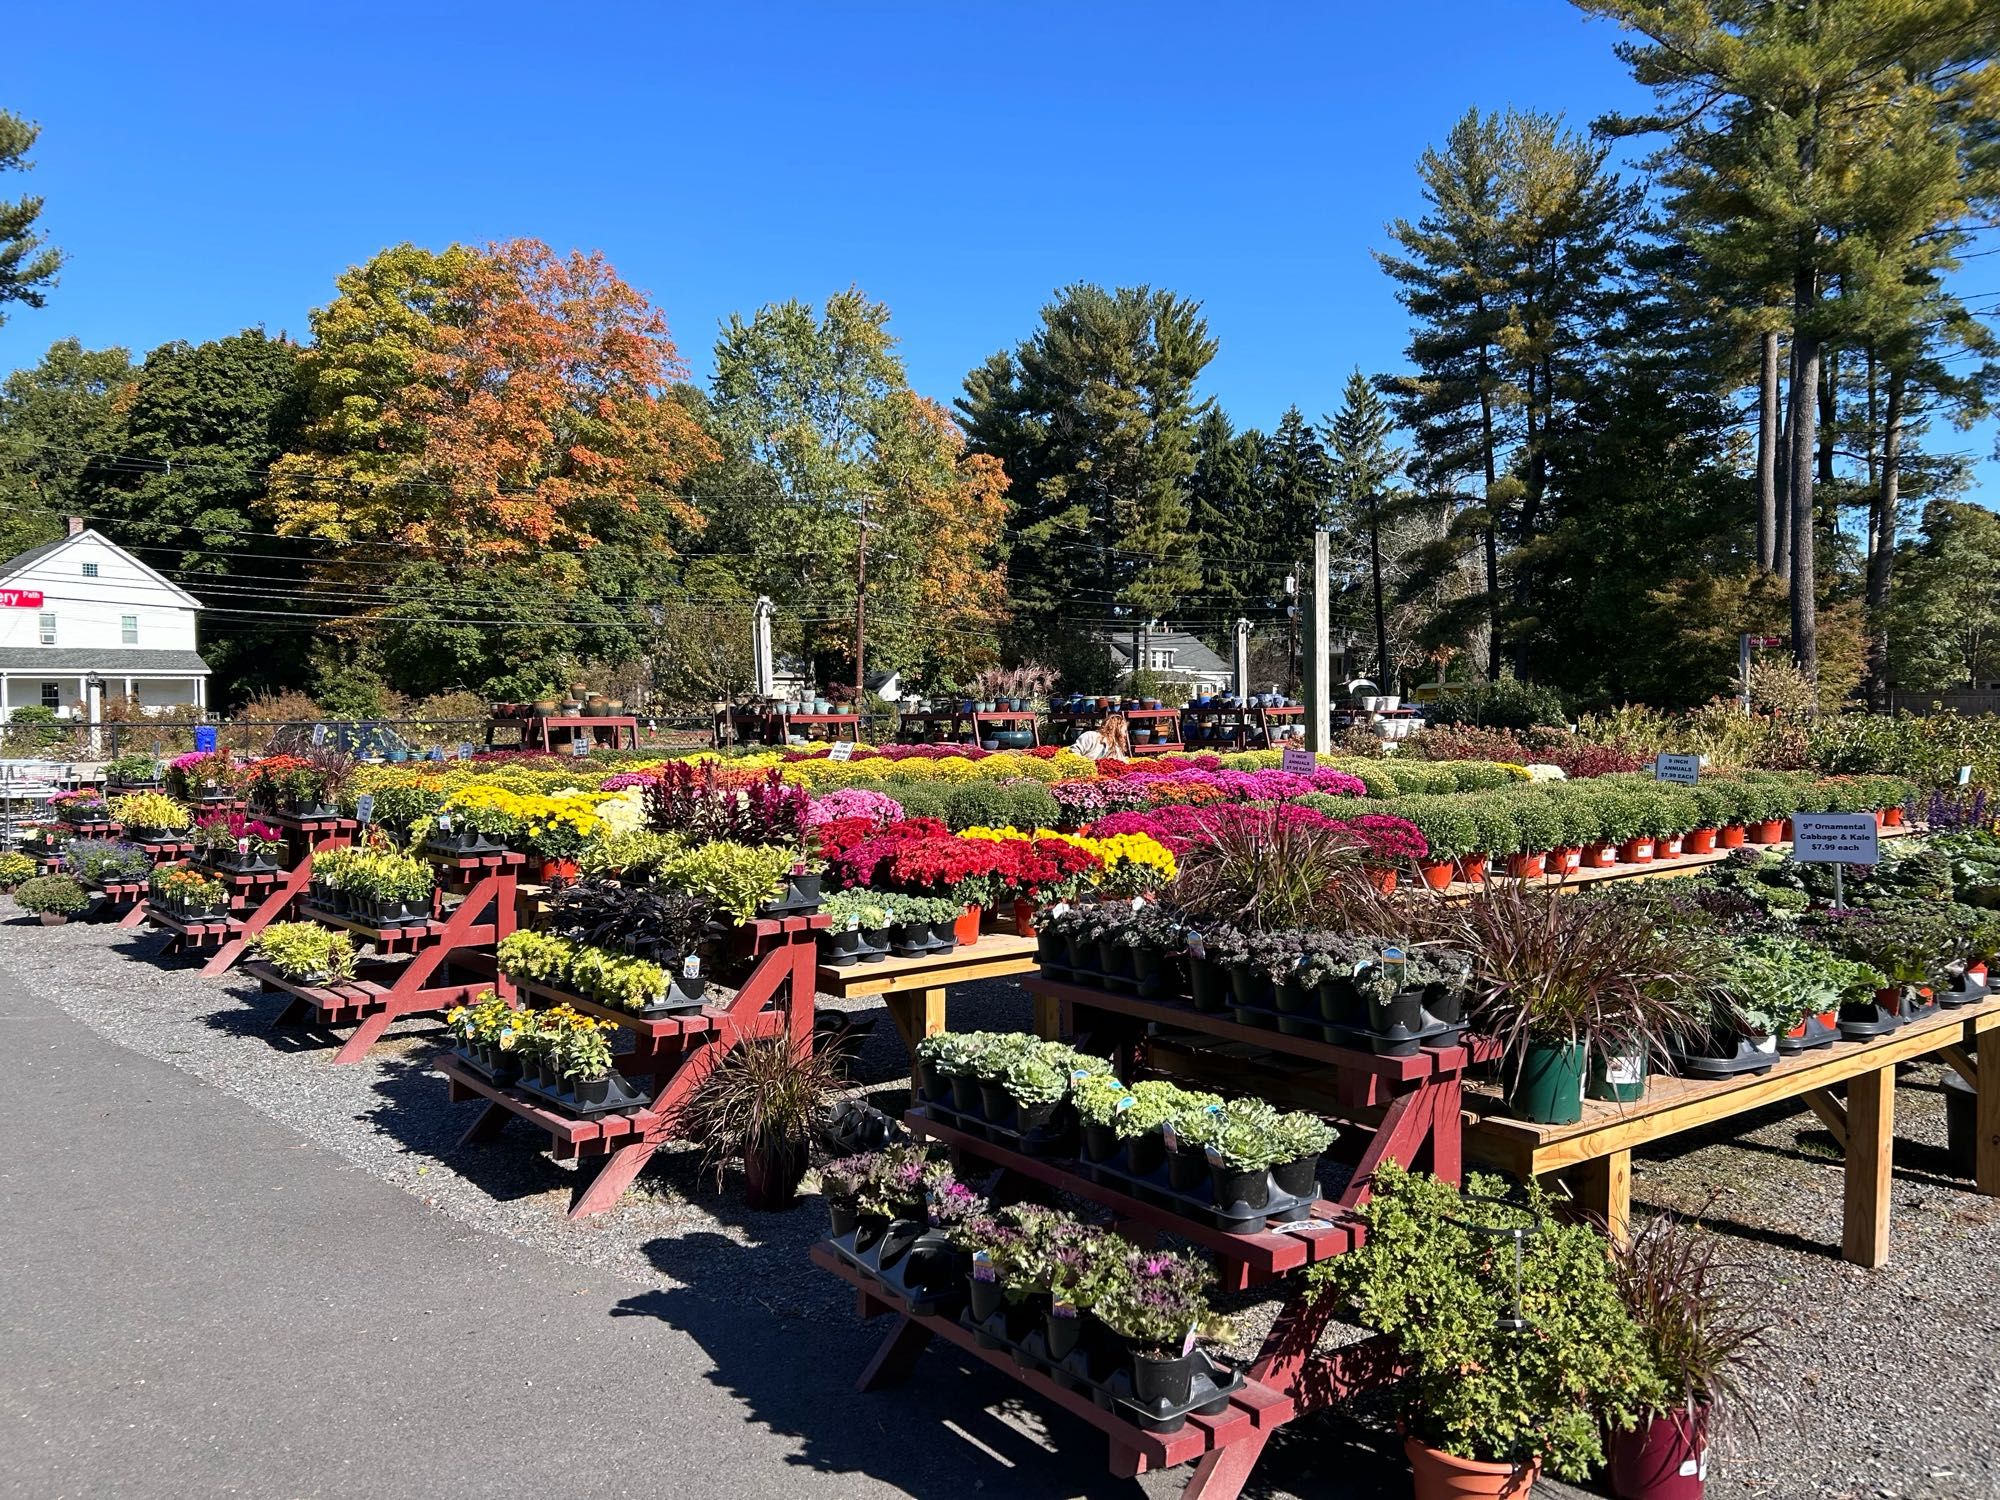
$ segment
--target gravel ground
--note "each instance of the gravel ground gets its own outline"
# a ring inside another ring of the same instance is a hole
[[[2000,1497],[2000,1206],[1945,1174],[1937,1068],[1911,1068],[1900,1090],[1892,1264],[1868,1273],[1837,1258],[1842,1178],[1831,1142],[1810,1115],[1773,1110],[1638,1159],[1636,1207],[1699,1210],[1729,1232],[1771,1289],[1770,1368],[1758,1382],[1758,1434],[1724,1434],[1711,1469],[1716,1493],[1782,1497]],[[163,939],[91,924],[48,929],[0,908],[0,959],[11,973],[109,1040],[187,1071],[284,1123],[308,1142],[404,1189],[430,1209],[476,1228],[657,1288],[729,1287],[780,1320],[848,1319],[848,1288],[803,1263],[825,1222],[815,1202],[789,1214],[755,1214],[699,1177],[690,1153],[665,1151],[615,1211],[575,1224],[564,1217],[574,1172],[539,1153],[536,1134],[514,1124],[491,1146],[455,1149],[476,1106],[447,1104],[443,1082],[424,1068],[435,1043],[423,1022],[395,1034],[361,1066],[330,1066],[324,1037],[267,1030],[279,1002],[243,979],[203,980],[189,969],[153,962]],[[1326,1474],[1339,1472],[1344,1494],[1407,1494],[1407,1476],[1379,1411],[1324,1415],[1283,1429],[1260,1466],[1251,1492],[1272,1497],[1327,1494]],[[854,1069],[859,1090],[894,1109],[908,1068],[901,1043],[878,1003],[821,1001],[877,1020]],[[986,984],[953,992],[950,1015],[954,1029],[1028,1026],[1026,998],[1010,984]],[[1148,1494],[1177,1494],[1179,1474],[1146,1480]],[[1248,1309],[1246,1337],[1257,1337],[1269,1307]],[[1541,1494],[1587,1493],[1545,1482]],[[1012,1421],[1034,1427],[1031,1410]]]

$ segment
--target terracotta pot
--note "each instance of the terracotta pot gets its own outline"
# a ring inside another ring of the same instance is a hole
[[[1383,895],[1393,894],[1397,885],[1398,873],[1394,868],[1366,867],[1365,872],[1371,884]]]
[[[1723,849],[1733,849],[1742,847],[1745,841],[1746,831],[1742,823],[1731,823],[1721,826],[1717,831],[1717,846]]]
[[[975,945],[978,939],[981,915],[981,908],[975,905],[967,908],[953,923],[954,934],[961,948]]]
[[[1621,863],[1638,864],[1650,863],[1654,857],[1654,840],[1648,837],[1642,837],[1627,840],[1618,847],[1618,858]]]
[[[1444,891],[1452,881],[1455,873],[1455,863],[1450,860],[1435,862],[1428,862],[1420,865],[1420,872],[1427,887],[1436,891]]]
[[[1786,825],[1784,820],[1768,819],[1746,824],[1745,835],[1749,843],[1759,845],[1769,845],[1777,843],[1786,835]]]
[[[1686,854],[1695,855],[1713,853],[1716,846],[1717,830],[1712,828],[1695,828],[1684,837],[1683,849]]]
[[[1886,809],[1874,809],[1872,815],[1875,821],[1878,830],[1886,827]]]
[[[1035,923],[1036,909],[1031,901],[1016,900],[1013,904],[1013,924],[1016,935],[1023,937],[1034,937],[1038,934]]]
[[[1882,819],[1881,826],[1888,828],[1894,828],[1903,826],[1905,821],[1905,809],[1899,806],[1893,806],[1882,810]]]
[[[1683,852],[1683,836],[1677,834],[1659,837],[1655,841],[1655,857],[1662,859],[1679,857]]]
[[[1598,842],[1585,845],[1580,852],[1580,867],[1586,869],[1601,869],[1611,867],[1617,863],[1616,847],[1608,843]]]
[[[50,911],[39,913],[39,920],[41,925],[48,926],[66,925],[69,920],[68,914]]]
[[[1615,1431],[1610,1436],[1608,1474],[1611,1493],[1619,1500],[1700,1500],[1704,1493],[1709,1408],[1699,1405],[1692,1414],[1682,1409],[1672,1410],[1629,1431]]]
[[[1546,863],[1550,873],[1559,875],[1571,873],[1581,868],[1582,852],[1581,846],[1560,846],[1549,851]]]
[[[1794,840],[1794,831],[1793,820],[1788,817],[1783,820],[1780,835],[1781,840],[1788,842]]]
[[[539,876],[542,883],[551,885],[572,883],[580,873],[577,861],[567,859],[542,859],[539,865]]]
[[[1545,856],[1540,853],[1518,853],[1508,856],[1508,875],[1520,879],[1537,879],[1544,875]]]
[[[1460,857],[1455,863],[1457,878],[1462,883],[1484,883],[1487,866],[1487,854],[1477,853]]]
[[[1425,1446],[1412,1437],[1405,1439],[1405,1450],[1412,1467],[1415,1500],[1460,1500],[1464,1497],[1496,1497],[1500,1500],[1526,1500],[1539,1473],[1539,1459],[1525,1466],[1487,1463],[1463,1459]]]

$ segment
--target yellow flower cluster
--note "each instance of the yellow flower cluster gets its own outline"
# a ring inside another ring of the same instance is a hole
[[[1127,833],[1098,838],[1069,835],[1069,841],[1097,855],[1105,864],[1107,871],[1144,872],[1162,883],[1174,879],[1178,864],[1171,850],[1148,834]]]

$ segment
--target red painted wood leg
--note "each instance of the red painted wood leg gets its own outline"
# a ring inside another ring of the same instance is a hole
[[[1258,1460],[1269,1437],[1269,1431],[1257,1430],[1205,1455],[1196,1463],[1189,1482],[1182,1492],[1183,1500],[1237,1500]]]
[[[117,925],[122,928],[136,928],[144,921],[146,914],[146,901],[141,897],[119,920]]]
[[[656,1151],[658,1142],[641,1140],[618,1147],[604,1161],[589,1181],[578,1189],[568,1214],[570,1219],[579,1219],[610,1210]]]
[[[497,1137],[512,1113],[500,1104],[488,1102],[457,1143],[458,1149],[488,1142]]]
[[[908,1377],[930,1341],[930,1332],[920,1324],[906,1317],[899,1317],[897,1324],[873,1355],[857,1381],[855,1389],[863,1393],[900,1383]]]
[[[366,1016],[335,1053],[332,1060],[335,1064],[356,1063],[364,1060],[368,1052],[384,1035],[393,1021],[399,1018],[400,1012],[392,1008],[384,1008]]]

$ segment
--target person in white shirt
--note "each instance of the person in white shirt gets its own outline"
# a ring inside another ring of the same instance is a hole
[[[1077,754],[1094,761],[1105,758],[1127,760],[1131,759],[1127,722],[1123,714],[1113,713],[1107,715],[1100,728],[1086,731],[1077,738],[1071,748]]]

